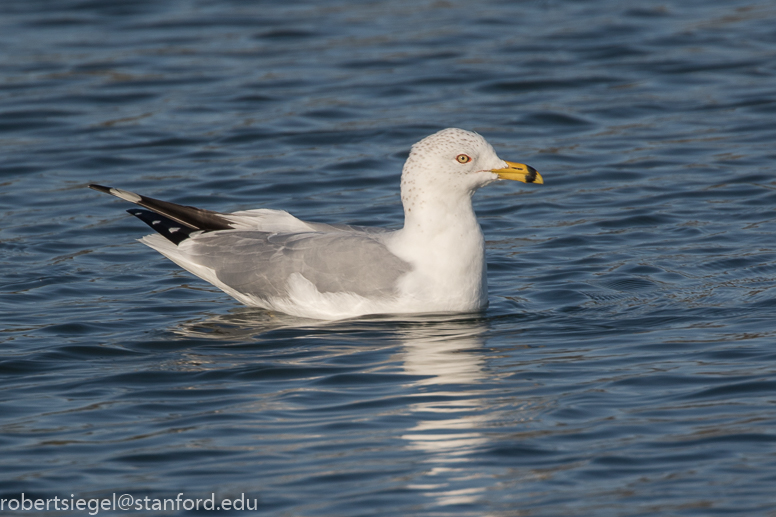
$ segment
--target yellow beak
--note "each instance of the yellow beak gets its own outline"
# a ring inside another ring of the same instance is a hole
[[[543,178],[534,168],[528,165],[520,163],[510,162],[507,161],[508,168],[491,170],[491,172],[496,173],[500,179],[521,181],[525,183],[530,183],[543,184]]]

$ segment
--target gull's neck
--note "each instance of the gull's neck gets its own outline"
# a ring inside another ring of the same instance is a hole
[[[484,307],[487,303],[487,290],[483,235],[472,206],[472,191],[449,184],[442,186],[423,185],[402,179],[402,197],[405,214],[404,228],[395,233],[389,245],[392,252],[412,265],[413,271],[408,274],[414,280],[408,284],[418,286],[412,295],[439,310],[472,310]]]
[[[403,229],[403,233],[420,238],[434,240],[442,238],[462,238],[467,235],[482,234],[472,206],[471,195],[467,192],[462,195],[440,197],[426,196],[417,196],[404,201],[405,222]]]
[[[450,174],[444,177],[428,171],[434,166],[417,159],[411,154],[406,163],[401,177],[401,197],[405,215],[404,233],[432,239],[453,232],[463,231],[481,233],[472,206],[471,199],[475,189],[465,184],[465,178]]]

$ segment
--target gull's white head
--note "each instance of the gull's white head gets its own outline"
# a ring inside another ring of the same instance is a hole
[[[402,201],[406,204],[414,204],[423,193],[433,191],[435,196],[470,196],[479,188],[499,179],[519,180],[528,183],[543,183],[541,176],[531,167],[524,164],[505,161],[499,158],[490,144],[479,134],[455,128],[448,128],[426,137],[414,145],[404,166],[402,177]]]

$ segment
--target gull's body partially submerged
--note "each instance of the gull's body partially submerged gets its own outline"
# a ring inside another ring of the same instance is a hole
[[[487,286],[483,236],[472,207],[471,197],[477,189],[500,178],[542,184],[542,177],[530,166],[500,160],[490,145],[479,135],[459,129],[446,129],[415,143],[402,171],[401,194],[405,215],[404,228],[395,230],[304,222],[283,211],[261,209],[225,214],[182,206],[99,185],[89,186],[147,208],[128,210],[160,233],[143,237],[141,241],[195,275],[215,285],[244,304],[303,317],[323,319],[338,319],[368,314],[471,311],[487,307]]]

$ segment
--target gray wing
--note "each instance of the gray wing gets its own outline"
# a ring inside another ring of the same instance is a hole
[[[410,270],[409,264],[392,254],[383,243],[366,233],[352,232],[273,234],[267,232],[231,230],[203,234],[187,241],[186,254],[192,261],[213,269],[221,282],[241,292],[261,297],[286,295],[288,275],[299,273],[315,285],[319,292],[350,292],[366,297],[383,297],[395,294],[398,277]]]

